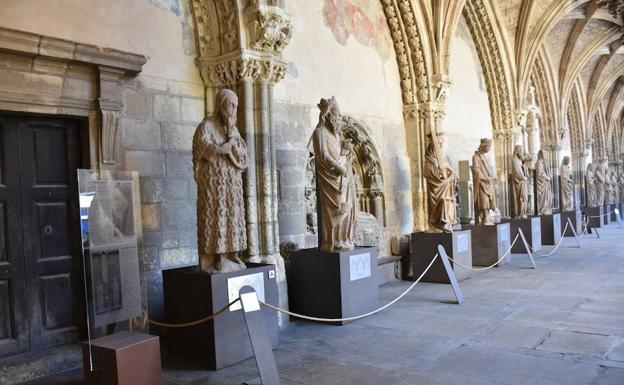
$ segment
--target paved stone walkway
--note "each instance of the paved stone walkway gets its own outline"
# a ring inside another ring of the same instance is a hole
[[[450,385],[513,385],[624,385],[624,241],[624,230],[613,225],[601,230],[601,240],[590,236],[582,240],[583,249],[573,248],[574,241],[566,237],[560,250],[551,257],[536,257],[537,270],[531,270],[526,255],[514,254],[512,262],[502,267],[479,273],[460,283],[467,301],[461,305],[447,303],[453,296],[449,285],[422,284],[394,306],[382,313],[341,327],[304,322],[294,322],[281,334],[279,349],[275,352],[283,384],[300,385],[347,384]],[[214,373],[179,365],[165,364],[166,384],[238,384],[257,376],[254,360],[247,361]],[[380,304],[393,299],[408,286],[406,281],[382,286]],[[40,382],[48,384],[78,384],[79,373],[70,373],[58,382]]]

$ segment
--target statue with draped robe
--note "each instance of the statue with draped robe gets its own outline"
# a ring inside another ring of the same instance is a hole
[[[563,211],[573,211],[573,185],[572,170],[570,164],[570,156],[564,156],[562,163],[560,167],[560,180],[561,202],[561,207]]]
[[[598,206],[597,195],[597,189],[594,172],[594,165],[590,162],[587,167],[585,178],[586,186],[586,205],[589,207],[594,207]]]
[[[551,180],[542,150],[541,149],[538,153],[535,171],[536,173],[537,209],[537,215],[548,215],[552,214],[553,198],[553,194]]]
[[[455,189],[457,182],[457,176],[445,160],[442,159],[442,151],[444,140],[444,133],[439,131],[437,135],[438,147],[433,141],[431,133],[426,136],[428,142],[425,157],[424,177],[426,180],[429,208],[429,232],[452,232],[452,228],[456,221],[456,212]],[[436,150],[436,146],[440,151],[440,153]]]
[[[596,205],[599,206],[605,205],[605,195],[606,197],[605,188],[605,183],[606,179],[604,171],[602,166],[603,165],[599,164],[594,167],[594,177],[596,188]]]
[[[523,146],[521,145],[515,145],[512,161],[512,176],[514,199],[514,218],[526,218],[528,203],[528,177],[526,168],[524,164],[524,160],[525,156]]]
[[[491,218],[490,211],[496,209],[495,190],[495,176],[486,157],[491,148],[491,139],[482,138],[479,147],[473,156],[471,169],[473,178],[475,209],[479,219],[479,223],[485,225],[495,225]]]

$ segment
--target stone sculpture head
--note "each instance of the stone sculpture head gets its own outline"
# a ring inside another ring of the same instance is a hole
[[[443,131],[438,131],[436,136],[437,136],[438,143],[440,148],[442,148],[444,144],[445,138],[445,132]],[[432,138],[432,134],[430,133],[429,132],[426,136],[427,142],[430,146],[433,145]]]
[[[219,91],[216,96],[215,103],[215,114],[217,114],[221,122],[228,130],[232,129],[236,125],[238,102],[238,98],[236,94],[231,90],[223,88]]]
[[[514,157],[519,157],[517,158],[523,159],[524,157],[524,149],[523,145],[515,145],[513,155],[514,153]]]
[[[482,138],[480,142],[479,149],[479,151],[483,153],[487,153],[490,151],[491,147],[491,143],[492,143],[491,139],[487,138]]]
[[[564,165],[568,166],[570,163],[570,157],[568,156],[564,156],[562,161]]]
[[[337,101],[333,96],[328,99],[322,99],[318,105],[320,111],[318,128],[324,126],[328,128],[337,135],[339,133],[342,126],[342,119]]]

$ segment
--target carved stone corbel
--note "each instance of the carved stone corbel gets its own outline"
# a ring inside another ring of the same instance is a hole
[[[98,71],[99,91],[98,104],[100,119],[100,147],[100,156],[102,164],[113,165],[116,163],[116,139],[118,130],[120,123],[121,112],[123,107],[122,94],[122,81],[125,71],[109,67],[99,66]]]

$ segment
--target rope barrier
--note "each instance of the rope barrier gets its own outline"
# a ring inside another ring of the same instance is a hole
[[[486,267],[480,268],[469,267],[457,261],[456,261],[449,256],[448,255],[448,259],[452,261],[455,264],[465,269],[475,271],[484,271],[492,268],[499,264],[512,253],[510,252],[518,239],[521,233],[517,233],[516,236],[506,252],[504,254],[497,262],[495,262],[491,265]]]
[[[294,317],[317,322],[326,322],[330,323],[352,321],[364,318],[375,314],[389,307],[398,301],[416,286],[431,267],[435,261],[440,255],[437,253],[427,267],[414,283],[410,285],[407,289],[396,298],[382,307],[367,313],[361,315],[343,318],[322,318],[303,315],[286,310],[261,301],[259,301],[261,304],[271,309]]]
[[[204,323],[213,319],[223,313],[233,305],[241,299],[237,298],[213,314],[197,320],[190,322],[177,324],[167,323],[151,320],[148,318],[146,313],[144,311],[144,319],[150,324],[162,327],[171,328],[181,328],[195,326]]]
[[[550,256],[555,253],[561,244],[564,238],[563,233],[564,235],[569,226],[569,223],[566,223],[566,224],[563,231],[559,241],[552,251],[546,254],[540,254],[531,250],[531,252],[535,255],[539,257],[546,257]],[[529,248],[531,249],[530,245]]]
[[[590,218],[600,218],[609,216],[615,212],[613,210],[605,214],[594,216],[587,216]]]

